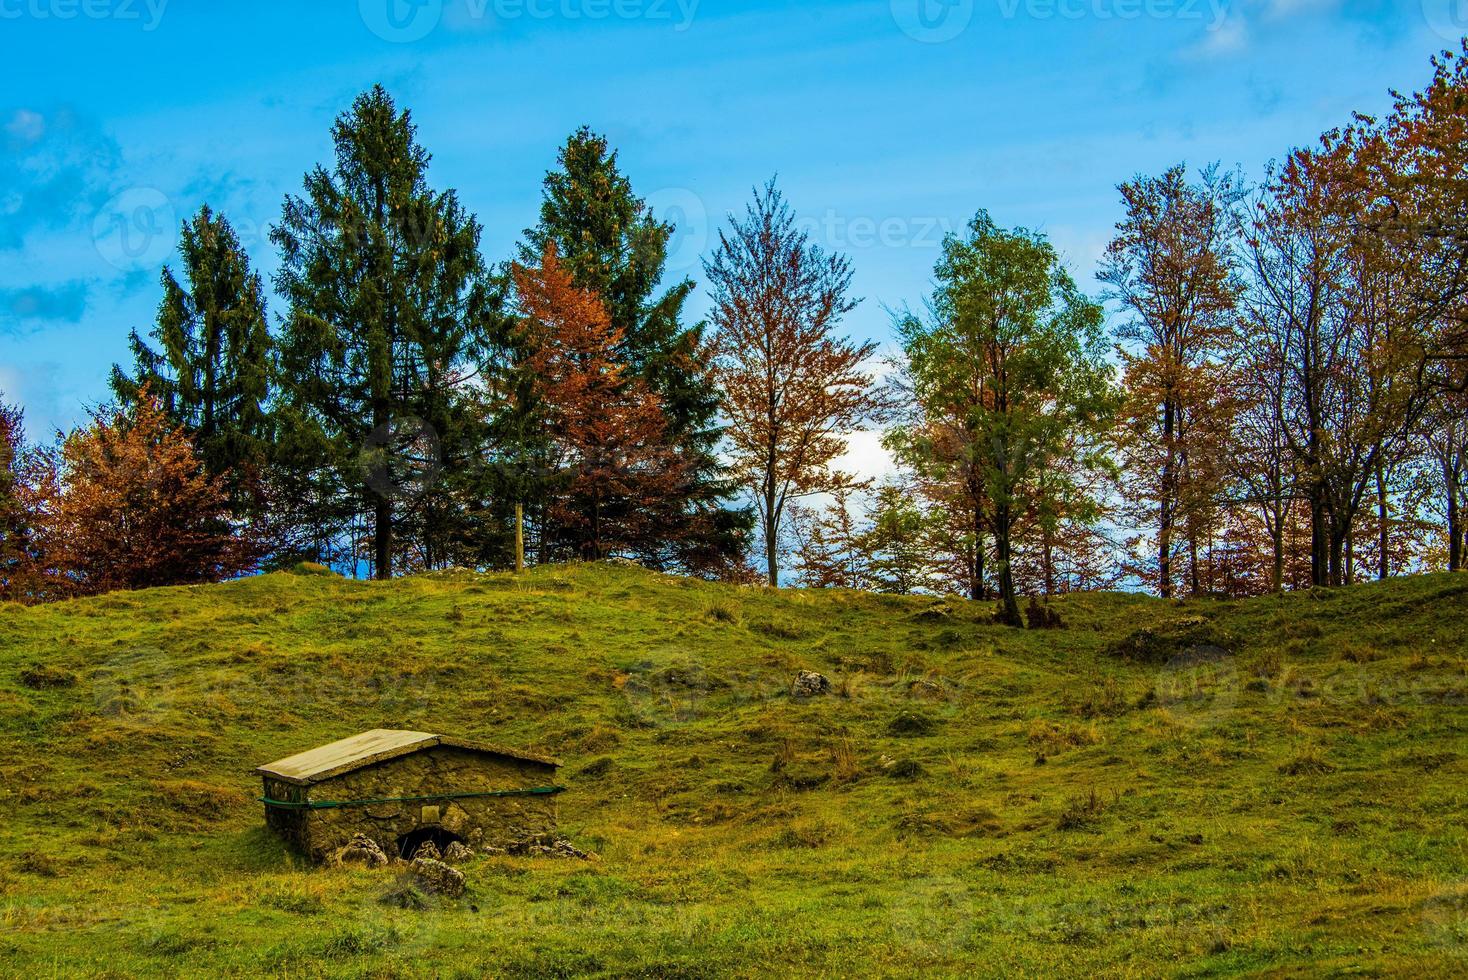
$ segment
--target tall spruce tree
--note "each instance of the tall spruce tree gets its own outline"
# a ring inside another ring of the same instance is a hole
[[[664,286],[669,241],[676,229],[655,217],[644,200],[635,195],[606,139],[583,127],[573,134],[559,153],[559,168],[546,175],[539,225],[526,231],[519,258],[526,267],[538,264],[548,247],[553,247],[578,288],[591,290],[604,300],[613,327],[622,333],[626,360],[662,403],[668,422],[666,438],[689,475],[683,501],[672,521],[635,546],[643,561],[701,571],[723,567],[740,555],[752,521],[750,513],[728,509],[724,504],[737,492],[717,458],[719,394],[708,367],[710,357],[703,324],[684,324],[684,306],[695,284],[688,277]]]
[[[159,401],[170,422],[190,433],[210,476],[224,476],[233,515],[239,517],[258,513],[261,507],[260,480],[267,461],[270,439],[271,345],[263,286],[229,221],[206,205],[182,227],[179,245],[183,282],[166,266],[161,275],[164,296],[151,335],[157,350],[135,330],[129,338],[135,366],[131,374],[114,365],[110,386],[123,403],[135,404],[144,388]]]
[[[400,561],[411,567],[439,567],[454,560],[462,508],[454,502],[456,486],[483,447],[483,418],[470,391],[480,347],[495,311],[479,251],[480,225],[460,206],[454,191],[434,191],[426,181],[430,155],[416,141],[416,126],[380,85],[360,96],[332,127],[337,160],[331,170],[320,166],[306,175],[304,197],[288,197],[272,238],[282,252],[276,284],[289,305],[279,344],[282,468],[304,507],[298,518],[316,548],[324,551],[360,530],[371,539],[371,568],[378,578],[389,578]]]

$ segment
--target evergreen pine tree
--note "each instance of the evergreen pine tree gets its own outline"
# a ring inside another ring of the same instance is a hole
[[[297,521],[315,550],[329,552],[361,531],[371,540],[370,563],[376,577],[389,578],[399,560],[413,567],[441,567],[455,560],[464,535],[467,509],[458,498],[484,445],[484,417],[470,391],[481,346],[496,315],[494,293],[486,284],[479,248],[480,227],[451,191],[437,192],[427,184],[429,153],[419,145],[410,115],[379,85],[361,96],[332,128],[337,160],[331,171],[319,166],[305,177],[305,196],[287,198],[281,220],[271,233],[283,259],[276,283],[289,305],[280,342],[282,468],[293,498],[303,502]]]
[[[131,374],[114,365],[110,386],[121,401],[133,405],[144,388],[159,400],[169,421],[189,433],[210,475],[224,477],[234,516],[244,517],[261,511],[261,478],[265,469],[271,435],[269,414],[271,341],[266,318],[266,304],[260,276],[251,270],[249,259],[229,221],[206,206],[182,226],[179,250],[183,283],[165,266],[161,278],[164,295],[151,336],[157,350],[135,330],[129,338],[135,366]]]
[[[559,154],[559,169],[546,175],[539,225],[529,230],[519,252],[522,265],[534,266],[552,245],[577,286],[594,292],[604,301],[613,327],[622,332],[627,361],[660,400],[668,419],[666,438],[690,475],[685,495],[672,526],[655,529],[636,549],[643,561],[704,571],[719,568],[738,558],[752,522],[750,513],[724,507],[735,491],[717,457],[719,395],[708,367],[710,357],[703,324],[684,325],[684,305],[695,284],[686,277],[662,289],[672,225],[659,221],[634,193],[606,139],[583,127],[571,136]]]

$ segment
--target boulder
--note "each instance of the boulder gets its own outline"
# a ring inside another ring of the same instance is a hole
[[[432,840],[423,842],[412,856],[413,860],[423,859],[437,861],[442,860],[442,855],[434,842]]]
[[[828,694],[831,690],[831,682],[824,675],[811,671],[801,671],[793,683],[792,692],[795,697],[805,698]]]
[[[409,867],[414,884],[425,894],[456,898],[464,895],[466,879],[462,872],[438,860],[420,857],[414,859]]]
[[[342,865],[361,865],[371,868],[385,867],[389,862],[388,858],[377,842],[364,834],[358,833],[335,854],[335,863]]]
[[[474,854],[473,850],[463,843],[458,841],[453,841],[445,849],[442,860],[450,864],[459,864],[473,858]]]

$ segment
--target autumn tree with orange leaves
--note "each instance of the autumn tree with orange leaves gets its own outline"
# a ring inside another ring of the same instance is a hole
[[[846,256],[826,253],[797,227],[794,215],[772,179],[756,193],[743,218],[721,233],[716,257],[704,267],[713,287],[717,379],[722,389],[735,475],[754,497],[764,539],[768,584],[778,587],[781,536],[788,506],[795,500],[855,487],[861,482],[832,465],[846,450],[845,435],[877,418],[883,402],[865,365],[877,349],[876,343],[856,343],[835,334],[835,327],[858,303],[848,296],[853,271]]]
[[[1126,211],[1108,248],[1098,277],[1109,287],[1108,298],[1119,301],[1126,319],[1115,332],[1124,373],[1120,444],[1126,496],[1135,520],[1153,527],[1155,562],[1152,579],[1164,599],[1175,593],[1180,542],[1187,544],[1192,592],[1200,592],[1199,541],[1214,517],[1213,502],[1226,478],[1227,397],[1230,387],[1220,357],[1230,333],[1239,286],[1231,268],[1228,245],[1231,181],[1208,170],[1199,184],[1190,183],[1181,165],[1157,177],[1138,177],[1119,186]]]
[[[42,562],[37,516],[36,455],[26,444],[22,411],[0,401],[0,600],[27,603],[43,601],[50,593],[41,574]]]
[[[48,572],[60,591],[85,595],[125,589],[216,582],[254,571],[260,551],[247,528],[232,527],[225,474],[211,478],[188,436],[169,423],[158,401],[144,390],[126,411],[94,413],[91,426],[70,433],[57,450],[43,453],[41,535]]]
[[[673,526],[672,513],[689,478],[687,466],[664,438],[668,422],[662,404],[643,378],[629,369],[624,332],[613,326],[601,297],[589,290],[577,288],[552,243],[545,248],[540,267],[514,266],[513,277],[532,352],[526,366],[534,382],[534,401],[550,450],[548,461],[551,495],[543,537],[549,547],[568,550],[587,561],[624,554],[659,528]]]

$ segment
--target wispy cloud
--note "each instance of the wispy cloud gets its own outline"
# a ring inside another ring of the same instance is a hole
[[[3,124],[5,154],[0,159],[0,188],[6,189],[0,200],[0,250],[20,249],[33,232],[74,226],[89,217],[107,197],[107,186],[121,159],[116,143],[95,126],[67,109],[45,114],[25,107],[0,113]]]
[[[1222,57],[1243,52],[1248,46],[1250,34],[1247,22],[1241,13],[1234,13],[1217,26],[1209,30],[1202,40],[1192,49],[1196,56],[1206,58]]]
[[[27,326],[46,322],[79,323],[85,313],[88,290],[87,283],[78,279],[54,285],[17,288],[0,288],[0,332],[19,332]]]

